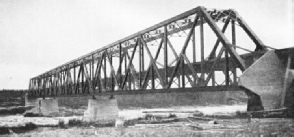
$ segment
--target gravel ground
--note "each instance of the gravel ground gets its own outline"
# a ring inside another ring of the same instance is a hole
[[[219,137],[227,136],[237,137],[250,136],[283,136],[289,137],[294,136],[294,123],[293,119],[274,118],[276,119],[252,119],[249,123],[247,119],[217,120],[218,124],[213,124],[210,122],[204,121],[182,122],[177,122],[169,124],[151,124],[137,125],[129,127],[123,128],[115,128],[107,127],[109,128],[81,127],[75,127],[66,129],[50,128],[39,128],[35,130],[28,133],[22,134],[17,135],[19,136],[60,136],[64,137],[81,136],[97,136],[101,137],[106,136],[116,136],[131,137],[162,136],[172,136],[176,137],[181,136],[185,137],[190,136],[221,136]]]
[[[37,136],[35,137],[44,136],[60,136],[64,137],[81,136],[118,136],[133,137],[160,136],[222,136],[230,136],[234,137],[237,136],[241,137],[246,136],[294,136],[294,119],[274,118],[252,119],[215,119],[214,121],[190,119],[183,121],[165,124],[137,124],[133,126],[117,128],[113,127],[108,127],[100,128],[91,126],[85,127],[75,127],[61,128],[57,127],[59,119],[67,123],[69,119],[75,118],[76,119],[80,119],[84,108],[80,109],[69,109],[62,107],[64,108],[60,108],[62,114],[67,116],[67,117],[25,117],[21,115],[7,116],[0,116],[0,126],[16,126],[31,122],[39,126],[39,128],[25,133],[17,134],[12,133],[5,136]],[[215,113],[233,113],[233,112],[246,110],[245,105],[235,105],[231,106],[225,106],[197,107],[199,108],[191,107],[152,109],[122,110],[119,112],[119,116],[124,119],[132,119],[145,116],[141,111],[158,111],[162,110],[169,111],[185,111],[187,110],[194,111],[198,110],[207,115]],[[177,117],[184,118],[192,114],[177,114]],[[68,115],[79,114],[76,116],[69,116]]]

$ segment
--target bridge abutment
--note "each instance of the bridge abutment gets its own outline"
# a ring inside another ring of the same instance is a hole
[[[280,56],[274,51],[269,51],[259,59],[245,71],[243,73],[239,78],[239,85],[242,86],[249,96],[250,100],[248,106],[248,111],[252,111],[261,110],[256,108],[263,108],[267,110],[273,109],[277,109],[282,108],[286,106],[291,106],[294,104],[290,101],[285,102],[285,100],[291,100],[291,96],[285,96],[292,94],[292,91],[287,90],[291,84],[293,77],[292,71],[287,73],[289,69],[291,61],[287,66],[287,59],[285,55]]]

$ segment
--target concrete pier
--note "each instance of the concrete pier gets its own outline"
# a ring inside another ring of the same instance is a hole
[[[26,93],[25,96],[25,106],[33,106],[38,107],[39,99],[40,98],[30,98],[28,97],[28,93]]]
[[[114,99],[110,99],[107,97],[100,97],[96,99],[89,99],[88,102],[88,107],[84,114],[83,120],[88,121],[96,121],[108,123],[109,122],[114,122],[118,116],[118,112],[119,112],[118,106],[117,99],[113,98]]]
[[[44,99],[40,99],[39,101],[39,105],[40,111],[42,114],[43,115],[49,115],[53,113],[57,113],[59,112],[58,101],[57,99],[50,98],[46,98]]]
[[[59,112],[58,101],[57,99],[49,98],[41,99],[43,98],[28,98],[27,94],[26,96],[25,94],[25,106],[32,106],[36,107],[34,108],[29,112],[36,113],[43,115],[49,115],[53,113],[57,113]]]

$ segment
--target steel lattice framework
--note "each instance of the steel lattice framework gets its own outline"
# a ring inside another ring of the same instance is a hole
[[[125,91],[140,92],[140,91],[181,89],[202,90],[204,87],[210,90],[220,90],[224,87],[233,87],[237,85],[237,68],[242,72],[253,63],[256,58],[264,54],[268,49],[250,28],[237,12],[231,9],[225,10],[207,9],[203,7],[197,7],[179,15],[164,21],[97,50],[57,67],[38,76],[31,78],[29,84],[29,95],[35,97],[56,96],[77,94],[122,93]],[[251,50],[240,46],[236,43],[236,28],[238,27],[244,31],[247,37],[253,41],[255,49]],[[215,43],[210,50],[204,41],[211,38],[205,35],[205,29],[209,29],[215,37]],[[230,39],[224,34],[230,24]],[[217,77],[224,77],[223,83],[216,83]],[[247,52],[243,54],[238,53],[237,48]],[[209,50],[209,54],[205,53]],[[223,24],[221,29],[220,25]],[[215,74],[221,72],[221,74]]]

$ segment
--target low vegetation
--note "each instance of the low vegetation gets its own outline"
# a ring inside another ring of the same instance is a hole
[[[66,125],[64,121],[63,120],[59,120],[58,125],[58,127],[62,128],[66,128]]]
[[[167,123],[178,122],[179,120],[176,116],[175,114],[170,114],[166,116],[162,116],[149,114],[146,114],[144,117],[140,117],[136,119],[126,120],[124,122],[123,126],[127,127],[128,126],[134,126],[136,124],[162,124]]]
[[[62,120],[59,121],[58,126],[62,128],[75,127],[91,127],[89,126],[96,127],[114,127],[115,123],[115,121],[85,121],[78,119],[70,119],[66,125],[65,122]]]
[[[37,128],[37,125],[33,123],[26,123],[25,125],[16,127],[5,127],[7,126],[3,127],[0,127],[0,135],[8,134],[17,133],[22,133],[27,132],[33,130]]]
[[[6,108],[0,108],[0,115],[10,115],[23,114],[25,111],[34,108],[32,106],[28,107],[20,106],[16,107],[12,107]]]

